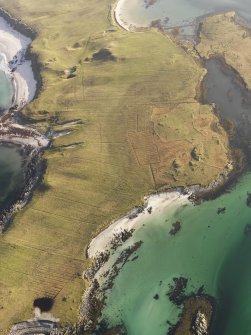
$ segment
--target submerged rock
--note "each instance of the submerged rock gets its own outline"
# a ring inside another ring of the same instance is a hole
[[[180,231],[181,227],[181,223],[180,221],[176,221],[176,222],[172,224],[172,228],[169,233],[169,234],[173,236],[175,235]]]
[[[173,285],[170,285],[170,288],[168,293],[167,294],[168,297],[170,301],[179,306],[183,301],[185,297],[185,290],[187,286],[188,280],[189,279],[182,277],[178,277],[180,278],[173,278]]]
[[[247,224],[244,229],[244,234],[247,236],[251,235],[251,224]]]
[[[247,192],[247,198],[246,203],[248,207],[251,207],[251,193],[249,192]]]
[[[150,8],[149,7],[154,5],[157,1],[158,0],[144,0],[145,6],[146,9]]]
[[[224,208],[218,208],[217,211],[218,216],[220,214],[224,214],[226,210],[226,207],[222,207]]]

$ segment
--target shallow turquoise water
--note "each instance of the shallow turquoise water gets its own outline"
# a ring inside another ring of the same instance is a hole
[[[6,72],[7,68],[7,67],[4,60],[2,56],[0,54],[0,111],[8,109],[11,106],[12,102],[14,90],[13,92],[13,86],[11,81],[10,74]]]
[[[178,319],[179,310],[166,296],[173,278],[182,276],[189,279],[186,293],[196,292],[203,285],[207,293],[219,299],[218,320],[215,324],[215,334],[228,335],[250,334],[251,330],[250,314],[251,310],[251,236],[245,236],[244,232],[245,226],[251,222],[251,209],[246,204],[247,192],[251,190],[251,174],[246,174],[231,192],[225,194],[214,201],[206,202],[198,206],[190,205],[173,209],[166,208],[161,215],[150,215],[145,224],[134,236],[134,241],[143,240],[144,242],[140,249],[136,252],[138,259],[127,262],[119,273],[115,280],[113,289],[107,293],[106,306],[103,311],[103,317],[108,320],[111,325],[124,323],[128,335],[148,334],[162,335],[166,334],[168,327],[167,320],[175,323]],[[172,223],[178,220],[182,223],[182,230],[174,237],[169,234]],[[217,214],[218,207],[226,207],[226,212],[222,214]],[[159,294],[159,300],[154,299],[155,294]]]
[[[251,22],[251,2],[248,0],[243,0],[239,1],[235,0],[210,0],[212,1],[204,0],[157,0],[155,4],[147,7],[146,4],[147,0],[126,0],[122,7],[121,18],[126,22],[140,27],[149,25],[154,20],[160,19],[162,21],[162,25],[168,28],[176,26],[185,26],[191,24],[196,18],[213,13],[217,11],[225,11],[234,10],[238,12],[242,17]]]
[[[7,109],[11,106],[12,102],[13,92],[13,88],[9,77],[4,72],[0,70],[0,111],[3,110]]]

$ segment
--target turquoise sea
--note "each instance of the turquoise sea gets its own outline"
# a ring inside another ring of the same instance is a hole
[[[196,293],[200,287],[204,285],[204,292],[217,298],[217,320],[214,325],[214,335],[247,335],[251,333],[251,234],[245,233],[246,225],[251,224],[251,208],[246,205],[247,192],[251,191],[251,172],[240,179],[236,185],[227,193],[215,200],[206,202],[197,206],[191,204],[174,208],[166,208],[161,215],[149,215],[144,224],[135,234],[131,243],[142,240],[143,244],[123,267],[116,278],[112,289],[107,291],[107,298],[102,317],[109,322],[109,325],[124,324],[128,335],[136,335],[140,334],[149,335],[166,335],[169,327],[166,321],[177,322],[180,309],[171,302],[166,294],[175,277],[184,277],[188,279],[187,294]],[[180,220],[182,228],[174,237],[169,234],[172,224]],[[225,213],[218,214],[217,209],[226,207]],[[157,293],[159,299],[154,299]],[[135,256],[139,257],[131,262]]]
[[[10,75],[5,61],[2,55],[0,53],[0,111],[8,109],[11,106],[14,92],[13,86],[12,84]]]
[[[210,0],[212,1],[204,0],[158,0],[154,1],[148,0],[127,0],[122,2],[122,7],[121,16],[122,20],[129,24],[132,24],[139,27],[148,26],[153,20],[161,20],[162,25],[168,29],[169,28],[177,26],[186,26],[191,24],[198,18],[215,12],[230,11],[234,10],[246,20],[251,22],[251,2],[248,0]]]

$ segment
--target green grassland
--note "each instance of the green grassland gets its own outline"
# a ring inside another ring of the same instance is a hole
[[[55,298],[54,315],[60,318],[62,322],[76,322],[78,318],[78,308],[85,285],[80,275],[89,262],[85,259],[85,250],[93,236],[112,221],[142,201],[144,195],[165,186],[186,185],[190,182],[205,184],[217,177],[224,169],[229,160],[228,138],[209,106],[199,106],[195,99],[198,87],[204,71],[196,61],[168,37],[155,30],[142,33],[129,33],[113,25],[110,15],[111,0],[52,0],[14,0],[8,2],[0,0],[0,5],[38,31],[38,36],[33,43],[33,52],[37,53],[42,66],[43,87],[38,98],[25,108],[24,114],[34,120],[34,125],[44,133],[49,128],[56,130],[71,129],[73,133],[57,138],[44,155],[48,166],[43,183],[36,191],[32,200],[25,209],[18,213],[10,227],[0,241],[0,333],[4,331],[14,322],[31,317],[33,299],[39,296],[49,296]],[[92,55],[103,48],[109,49],[116,61],[90,61]],[[67,79],[64,70],[77,66],[74,78]],[[192,155],[193,150],[199,151],[199,159],[194,159]],[[61,124],[78,119],[78,124]]]

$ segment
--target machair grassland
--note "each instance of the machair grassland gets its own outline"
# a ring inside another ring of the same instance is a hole
[[[85,284],[81,276],[88,262],[85,257],[85,250],[93,236],[111,222],[142,201],[144,195],[164,187],[170,187],[192,183],[208,184],[224,170],[230,158],[227,135],[220,125],[210,106],[201,106],[195,99],[204,70],[196,61],[168,37],[155,30],[139,33],[129,33],[115,26],[110,14],[112,0],[52,0],[13,0],[9,2],[0,0],[0,4],[13,15],[34,28],[39,33],[32,47],[33,52],[38,54],[42,69],[43,86],[38,98],[22,111],[40,131],[71,129],[72,133],[56,139],[44,155],[48,165],[44,180],[25,209],[19,212],[6,233],[0,239],[0,332],[4,333],[12,323],[31,317],[33,298],[47,296],[56,298],[52,313],[64,322],[77,322],[78,310]],[[90,61],[94,53],[98,52],[103,48],[109,49],[116,60],[100,61]],[[63,71],[76,66],[75,77],[67,79],[67,74]],[[192,157],[193,149],[199,154],[197,160]],[[76,124],[66,123],[78,119]]]

